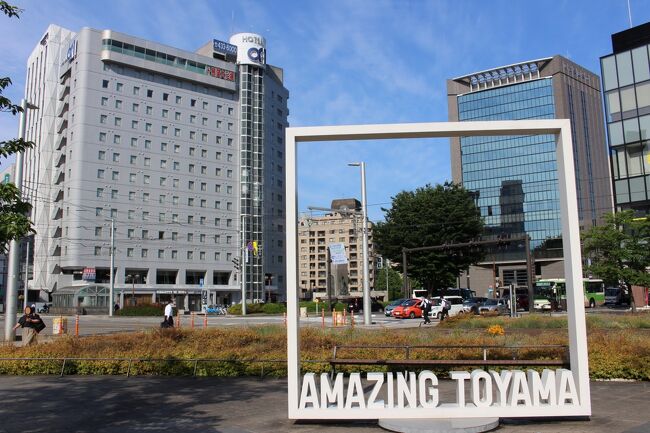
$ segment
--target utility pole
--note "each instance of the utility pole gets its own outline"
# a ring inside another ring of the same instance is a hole
[[[404,297],[408,298],[409,296],[410,298],[409,290],[409,286],[407,270],[407,250],[406,248],[402,248],[402,255],[403,273],[403,277]]]
[[[15,332],[13,328],[16,322],[18,287],[19,261],[19,241],[14,239],[10,241],[8,260],[7,281],[5,305],[5,341],[15,341]],[[18,152],[16,155],[14,183],[21,197],[23,178],[24,152]],[[39,108],[22,98],[21,103],[22,110],[20,114],[19,125],[19,138],[25,140],[26,122],[26,115],[27,109],[35,109]]]
[[[110,249],[110,278],[109,301],[108,305],[109,309],[109,317],[112,317],[114,313],[114,290],[115,278],[114,274],[115,262],[114,255],[115,257],[115,238],[114,234],[115,230],[114,222],[114,218],[111,218]],[[124,305],[121,306],[124,307]]]
[[[363,299],[364,321],[364,325],[372,325],[371,312],[371,306],[369,282],[369,265],[368,261],[369,257],[368,248],[368,220],[367,209],[366,186],[365,162],[359,162],[357,163],[349,163],[348,166],[359,166],[361,171],[361,187],[362,211],[363,219],[362,223],[363,237],[362,253],[363,257]]]
[[[387,257],[384,264],[385,268],[386,284],[387,297],[390,301],[389,287],[388,278],[388,273],[389,259],[388,261]]]
[[[28,273],[29,265],[30,245],[29,238],[27,238],[26,241],[26,259],[25,268],[24,283],[23,296],[24,296],[23,311],[28,305]]]

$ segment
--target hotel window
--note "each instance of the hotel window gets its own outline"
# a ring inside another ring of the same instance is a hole
[[[146,106],[146,113],[147,115],[151,115],[153,111],[152,107],[150,106]]]
[[[172,250],[171,253],[171,258],[173,259],[177,259],[177,252],[176,250]]]
[[[116,84],[116,91],[121,92],[123,87],[123,84],[118,82]]]
[[[187,223],[189,224],[193,224],[194,218],[192,215],[189,215],[187,219]]]
[[[221,128],[222,124],[222,121],[221,120],[217,120],[216,123],[216,128]]]
[[[168,111],[167,109],[163,109],[162,112],[162,116],[163,118],[167,118],[168,116]]]
[[[101,124],[105,124],[107,120],[107,115],[100,115],[100,122]]]
[[[191,251],[187,251],[187,258],[188,260],[192,260],[193,258],[193,252]]]
[[[107,106],[108,104],[108,98],[106,97],[102,97],[101,100],[101,105],[103,106]]]
[[[178,96],[177,94],[175,101],[176,99],[176,103],[179,104],[183,101],[182,100],[181,96]]]
[[[136,193],[134,191],[130,191],[129,194],[129,200],[135,200]]]
[[[187,236],[187,241],[189,242],[193,242],[193,233],[188,233]]]
[[[114,141],[113,139],[114,144],[120,144],[121,142],[121,136],[119,135],[114,135]]]
[[[111,193],[111,199],[115,200],[116,199],[118,198],[118,190],[112,190]]]
[[[196,135],[196,132],[194,131],[190,131],[189,134],[189,138],[192,140],[194,140]]]
[[[232,178],[233,174],[233,171],[229,169],[228,171],[227,169],[227,176],[228,178]]]
[[[137,147],[138,139],[134,137],[132,138],[131,139],[131,147]]]
[[[205,199],[201,199],[200,202],[200,207],[205,208],[206,206],[207,201]]]
[[[167,166],[167,161],[163,159],[163,160],[160,161],[160,168],[166,168]]]
[[[161,151],[166,151],[167,149],[167,143],[163,142],[161,144]]]
[[[163,194],[161,195],[159,195],[159,202],[160,204],[164,204],[166,196]]]
[[[108,88],[109,82],[109,80],[103,80],[102,83],[102,88]]]
[[[230,123],[229,121],[228,126],[228,131],[232,131],[233,127],[233,123]]]
[[[220,191],[221,193],[221,185],[219,184],[215,184],[215,192],[219,193]]]
[[[232,138],[228,138],[227,143],[228,146],[232,146],[233,142],[233,139]]]
[[[174,146],[174,153],[179,153],[180,151],[180,145],[176,144]]]
[[[233,206],[232,202],[227,202],[227,209],[228,211],[232,211],[233,210]]]
[[[171,239],[173,241],[177,241],[178,237],[178,233],[176,232],[172,232]]]
[[[201,260],[205,260],[205,252],[201,251],[199,254],[199,259]]]
[[[132,106],[132,111],[134,112],[138,112],[139,108],[139,104],[135,103],[133,103]]]
[[[193,164],[189,164],[188,168],[189,172],[190,173],[194,173],[195,169],[195,165]]]
[[[190,123],[193,124],[194,124],[196,120],[196,116],[194,115],[190,115]]]
[[[131,155],[130,158],[130,164],[132,164],[133,165],[137,163],[137,156],[133,155]]]
[[[150,149],[151,147],[151,141],[149,140],[145,140],[144,147],[146,149]]]
[[[118,153],[113,153],[113,159],[112,157],[114,163],[115,162],[119,162],[120,158],[120,154]]]
[[[99,134],[99,141],[101,142],[105,142],[106,140],[106,138],[107,134],[103,132],[102,132],[100,133]]]
[[[191,107],[195,107],[196,103],[196,99],[191,99]]]
[[[102,227],[95,227],[95,236],[97,237],[101,237],[102,235]]]
[[[166,178],[164,177],[160,177],[159,184],[161,186],[166,186]]]
[[[204,117],[202,119],[202,126],[207,126],[208,120],[208,118]],[[206,104],[208,103],[203,103]]]
[[[150,175],[145,175],[144,174],[143,179],[144,184],[150,184]]]
[[[194,147],[190,147],[189,150],[189,154],[190,156],[194,156],[195,152],[195,148]]]
[[[119,180],[119,172],[115,171],[114,171],[112,173],[112,180],[116,180],[115,181]]]
[[[227,160],[228,162],[232,162],[233,155],[231,154],[227,154]]]
[[[127,248],[127,257],[133,257],[134,248],[133,250],[133,248]]]
[[[220,235],[214,235],[214,243],[216,244],[220,243]]]
[[[195,182],[193,181],[188,181],[188,189],[190,190],[194,190],[194,186]]]
[[[164,222],[165,220],[165,213],[163,212],[161,213],[159,213],[159,222]]]
[[[202,149],[201,152],[201,157],[203,158],[207,158],[207,151],[206,149]]]
[[[150,194],[145,192],[142,197],[143,201],[144,202],[148,202],[149,200],[149,198]]]
[[[118,213],[117,209],[112,209],[111,208],[110,213],[111,218],[116,218]]]
[[[150,167],[151,161],[152,160],[148,157],[145,157],[144,160],[144,166],[146,167]]]
[[[207,174],[207,167],[205,166],[201,166],[201,171],[200,169],[201,174]]]
[[[104,179],[104,175],[105,171],[102,169],[98,169],[97,174],[97,178],[100,179]]]
[[[147,91],[147,97],[151,98],[152,96],[153,98],[153,90],[149,89]]]
[[[150,123],[146,123],[145,126],[145,131],[147,132],[151,132],[152,128],[152,124]]]
[[[129,176],[129,181],[132,183],[136,182],[136,174],[134,173],[130,173]]]
[[[122,105],[122,101],[120,100],[116,100],[115,103],[115,108],[117,109],[121,109]]]
[[[142,220],[144,221],[148,221],[149,219],[149,212],[147,211],[143,211],[142,216]],[[144,231],[143,232],[144,234]],[[143,237],[144,239],[144,236]]]
[[[103,212],[103,208],[99,207],[97,207],[96,210],[96,216],[101,216]]]
[[[226,222],[226,227],[232,227],[232,219],[227,219]]]
[[[208,138],[208,134],[204,133],[202,133],[201,140],[203,142],[207,142]]]
[[[95,246],[94,249],[94,255],[96,256],[100,256],[101,254],[101,247],[99,246]]]
[[[168,127],[163,125],[162,127],[161,125],[161,133],[164,135],[166,135],[168,130]]]
[[[232,242],[232,236],[226,236],[226,244],[231,244]]]
[[[134,229],[129,228],[128,230],[127,228],[127,238],[129,238],[129,239],[134,237]]]
[[[173,170],[178,171],[180,168],[180,162],[175,161],[174,163],[173,161]]]
[[[174,205],[178,205],[179,201],[179,197],[177,196],[173,196],[172,199],[172,204]]]
[[[194,198],[188,198],[188,206],[194,206]]]
[[[233,107],[228,107],[228,115],[233,115],[234,111]]]
[[[102,198],[103,194],[103,188],[97,188],[96,193],[96,197],[98,198]]]
[[[200,225],[205,225],[206,217],[202,216],[201,215],[199,222]]]
[[[218,113],[222,112],[222,105],[217,105],[217,111]]]
[[[174,188],[178,188],[179,186],[179,179],[175,178],[174,180],[173,178],[173,186]]]
[[[233,193],[233,187],[231,186],[227,186],[227,194],[229,194],[229,195]]]
[[[219,167],[215,168],[215,174],[216,176],[220,176],[221,174],[221,168],[217,168]]]
[[[220,218],[215,218],[214,223],[214,225],[218,227],[219,225],[220,227]]]
[[[220,209],[221,207],[221,202],[219,201],[215,201],[214,208],[216,209]]]
[[[137,96],[138,94],[139,96],[139,92],[140,88],[136,86],[134,86],[133,89],[133,95]]]
[[[158,251],[158,257],[159,259],[163,259],[164,257],[164,250],[160,249]]]
[[[128,210],[127,217],[130,220],[134,219],[135,213],[135,211],[133,210]]]
[[[99,150],[101,151],[98,151],[98,160],[105,160],[105,153],[107,152]]]
[[[163,93],[163,101],[168,101],[169,94],[167,93]]]
[[[179,112],[175,112],[175,119],[176,121],[180,121],[181,119],[181,113]]]
[[[178,214],[172,214],[172,222],[177,223],[179,221],[178,216]]]
[[[207,101],[203,101],[203,109],[206,110],[208,109],[208,103]]]
[[[220,252],[215,252],[214,255],[214,259],[215,261],[219,261],[221,260],[221,256]]]

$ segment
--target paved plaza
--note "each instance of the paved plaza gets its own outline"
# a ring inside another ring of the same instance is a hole
[[[288,432],[305,433],[382,432],[375,422],[294,422],[287,419],[287,389],[285,380],[250,378],[140,377],[108,376],[46,376],[24,377],[0,376],[0,394],[4,398],[0,409],[0,433],[25,432],[95,432],[99,433],[138,432],[204,432],[237,433]],[[525,432],[538,433],[650,433],[650,416],[647,408],[650,401],[650,382],[592,382],[592,397],[593,415],[590,420],[551,420],[539,421],[503,420],[496,432],[503,433]],[[442,380],[440,388],[442,394],[453,394],[453,384]]]

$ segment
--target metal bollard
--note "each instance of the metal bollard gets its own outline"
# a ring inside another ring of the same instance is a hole
[[[176,326],[177,328],[181,328],[181,317],[179,311],[177,314],[177,321]]]
[[[191,329],[194,329],[195,314],[193,313],[191,313]]]
[[[79,314],[75,315],[75,336],[79,336]]]
[[[208,323],[208,316],[206,312],[204,315],[203,328],[206,329],[207,329]]]
[[[322,329],[325,329],[325,320],[324,309],[322,309],[321,312],[322,325]]]

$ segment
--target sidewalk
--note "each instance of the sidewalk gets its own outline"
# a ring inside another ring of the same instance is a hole
[[[297,423],[287,420],[287,393],[285,380],[245,378],[142,377],[106,376],[70,376],[61,378],[54,376],[2,376],[0,380],[0,394],[4,398],[0,409],[0,432],[89,432],[108,433],[149,431],[154,432],[209,432],[232,433],[295,432],[303,433],[384,432],[375,422],[343,422]],[[562,421],[526,422],[519,420],[504,420],[496,433],[581,433],[650,433],[650,382],[592,382],[592,401],[593,415],[589,421]],[[449,382],[441,382],[441,392],[453,392]]]

